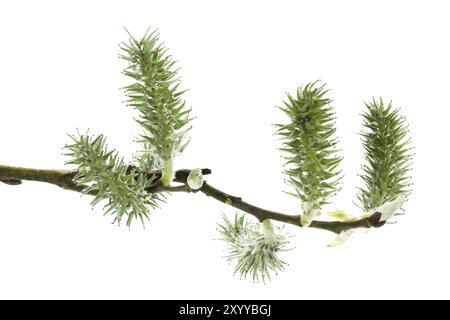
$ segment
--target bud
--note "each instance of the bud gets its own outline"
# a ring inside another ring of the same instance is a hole
[[[191,170],[188,176],[187,181],[188,186],[193,190],[198,190],[202,187],[204,182],[204,178],[202,172],[203,171],[199,168],[194,168],[196,169]]]

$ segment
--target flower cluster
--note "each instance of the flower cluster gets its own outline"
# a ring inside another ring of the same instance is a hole
[[[236,215],[234,219],[230,221],[227,216],[223,215],[223,221],[219,226],[219,230],[222,240],[228,243],[227,255],[226,258],[230,261],[236,260],[235,273],[240,273],[243,279],[250,275],[254,281],[263,281],[270,280],[270,275],[273,271],[276,273],[283,270],[287,264],[278,257],[279,253],[290,249],[288,246],[289,242],[280,228],[273,226],[270,220],[265,220],[259,224],[255,224],[247,221],[243,215]]]
[[[104,200],[106,201],[105,208],[105,215],[110,214],[114,216],[114,222],[120,223],[125,216],[127,226],[130,226],[133,219],[140,219],[144,224],[144,219],[148,219],[148,206],[157,207],[157,203],[159,199],[158,195],[146,192],[146,188],[151,187],[155,181],[151,176],[145,175],[129,168],[119,156],[115,150],[108,150],[105,137],[102,134],[96,137],[92,136],[88,134],[69,135],[74,142],[64,148],[69,151],[65,154],[71,158],[67,163],[77,165],[79,169],[73,179],[78,185],[82,187],[85,194],[91,193],[96,195],[91,203],[93,206]]]
[[[296,189],[294,194],[302,201],[304,214],[302,218],[302,226],[308,226],[313,218],[319,214],[321,206],[329,203],[329,199],[338,189],[341,178],[340,172],[337,168],[342,159],[337,153],[337,140],[334,136],[335,132],[333,108],[330,104],[331,100],[325,97],[327,91],[323,86],[317,86],[316,81],[298,89],[295,96],[288,95],[288,99],[280,109],[288,116],[289,120],[287,124],[277,124],[279,134],[284,142],[281,150],[287,153],[286,173],[288,177],[288,183]]]
[[[184,91],[179,89],[180,83],[178,75],[178,70],[174,68],[175,64],[164,45],[160,42],[158,32],[148,32],[139,40],[131,35],[127,43],[122,43],[120,47],[123,53],[120,57],[129,63],[123,72],[135,82],[123,88],[128,98],[127,104],[136,109],[139,113],[137,120],[144,130],[140,140],[143,148],[138,158],[145,158],[138,161],[147,167],[151,165],[153,169],[163,170],[162,183],[166,186],[170,183],[174,156],[183,151],[189,141],[184,138],[191,127],[187,125],[191,122],[190,113],[191,109],[186,107],[186,103],[182,98]]]
[[[363,114],[365,130],[361,133],[363,145],[365,150],[365,157],[366,163],[363,167],[363,173],[361,177],[365,183],[365,187],[359,189],[358,199],[362,207],[365,211],[370,212],[388,202],[393,201],[399,197],[409,193],[410,179],[408,174],[410,170],[412,156],[409,145],[410,141],[407,136],[408,130],[404,117],[400,116],[399,109],[393,109],[391,102],[386,106],[380,98],[377,102],[374,98],[373,100],[365,104],[367,109]]]

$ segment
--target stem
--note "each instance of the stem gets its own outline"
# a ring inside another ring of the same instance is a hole
[[[289,215],[257,207],[244,201],[239,197],[233,196],[219,190],[205,182],[200,190],[200,191],[209,196],[226,204],[234,207],[255,216],[261,222],[267,219],[274,220],[302,227],[300,221],[301,215]],[[372,216],[351,222],[331,221],[324,221],[314,220],[307,226],[302,226],[331,231],[338,234],[343,231],[355,228],[362,228],[381,227],[384,223],[380,222],[381,215],[375,212]]]
[[[273,233],[273,226],[270,220],[271,219],[266,219],[261,222],[262,226],[263,224],[264,229],[268,231],[269,232]]]
[[[77,172],[71,171],[60,170],[42,169],[34,169],[1,165],[0,166],[0,181],[11,185],[16,184],[21,184],[21,180],[37,181],[42,182],[53,184],[65,189],[81,192],[83,188],[82,186],[78,186],[71,180]]]
[[[164,161],[164,166],[162,175],[161,180],[161,182],[164,187],[168,187],[169,186],[171,181],[172,181],[173,161],[173,159],[171,158],[169,159]]]
[[[274,231],[273,226],[270,219],[266,219],[262,221],[261,224],[263,227],[265,238],[266,243],[270,243],[273,241],[274,237]]]
[[[85,188],[74,183],[72,179],[76,175],[77,171],[35,169],[0,165],[0,181],[12,185],[20,184],[22,180],[36,181],[48,183],[56,185],[64,189],[80,192]],[[300,223],[300,215],[289,215],[257,207],[244,201],[239,197],[233,196],[219,190],[205,182],[199,191],[217,200],[241,210],[254,216],[261,222],[274,220],[302,227]],[[355,228],[362,228],[381,227],[385,222],[380,221],[381,213],[374,213],[372,216],[362,219],[350,222],[332,221],[312,221],[309,227],[330,231],[336,233]],[[183,169],[176,171],[173,181],[181,183],[183,185],[175,186],[164,186],[162,183],[148,189],[147,192],[191,192],[186,180],[191,170]],[[164,174],[159,171],[146,173],[151,176],[162,177]],[[208,169],[202,169],[202,174],[206,175],[212,172]],[[88,194],[95,195],[95,191]]]

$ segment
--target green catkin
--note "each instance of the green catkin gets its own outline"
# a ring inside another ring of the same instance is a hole
[[[256,224],[247,221],[243,215],[235,215],[235,219],[231,220],[226,216],[222,215],[223,219],[218,228],[221,240],[225,241],[228,245],[226,259],[229,261],[236,261],[235,272],[240,274],[242,279],[249,277],[256,282],[265,282],[271,280],[271,274],[283,271],[288,264],[278,257],[281,252],[289,250],[287,237],[283,235],[280,229],[272,224],[270,220],[266,219],[262,223]]]
[[[145,188],[152,186],[155,181],[147,176],[134,171],[130,172],[127,165],[119,158],[118,153],[114,150],[108,150],[105,137],[102,135],[95,137],[88,134],[68,136],[72,139],[73,143],[64,147],[67,151],[66,156],[70,157],[66,164],[73,164],[78,166],[78,171],[73,180],[78,185],[83,187],[83,193],[96,192],[95,196],[91,203],[93,206],[105,200],[104,213],[114,216],[114,222],[120,223],[125,217],[127,226],[130,226],[133,220],[137,219],[144,223],[148,218],[149,211],[148,206],[153,207],[157,207],[157,203],[159,199],[158,195],[145,192]]]
[[[337,153],[334,122],[335,118],[333,108],[330,104],[331,100],[326,97],[327,90],[323,86],[319,86],[314,82],[298,89],[295,96],[288,94],[288,99],[280,109],[288,116],[289,120],[287,124],[277,124],[279,134],[283,142],[282,150],[287,154],[286,158],[285,173],[288,177],[288,182],[296,191],[292,194],[301,199],[304,215],[311,217],[318,214],[321,206],[329,203],[329,199],[337,192],[342,178],[338,166],[342,159]]]
[[[122,72],[135,81],[124,88],[127,98],[127,105],[134,108],[139,112],[139,116],[136,120],[141,126],[144,131],[139,140],[144,148],[138,155],[138,163],[148,170],[148,168],[162,170],[165,174],[164,186],[170,183],[169,179],[172,173],[172,168],[167,168],[168,164],[172,165],[173,157],[182,152],[189,141],[185,136],[190,129],[189,124],[191,120],[190,115],[191,109],[187,107],[185,102],[182,98],[184,91],[179,89],[180,82],[177,69],[175,69],[175,64],[164,45],[160,42],[157,31],[147,32],[141,39],[137,39],[130,35],[129,41],[120,45],[123,54],[119,56],[129,64]]]
[[[365,103],[366,110],[363,114],[363,123],[364,129],[361,134],[363,144],[365,152],[365,163],[362,168],[363,172],[360,176],[364,182],[365,186],[363,188],[359,188],[358,199],[363,209],[369,212],[387,202],[392,201],[400,195],[409,193],[410,179],[409,174],[412,156],[408,134],[408,128],[405,122],[405,118],[399,114],[399,109],[393,108],[392,103],[385,105],[381,98],[378,100],[372,99],[372,101]]]

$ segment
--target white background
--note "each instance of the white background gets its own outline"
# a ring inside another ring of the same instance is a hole
[[[191,144],[176,164],[177,168],[210,167],[214,173],[207,179],[211,184],[263,207],[293,214],[300,211],[300,202],[283,193],[282,162],[272,124],[283,120],[277,105],[300,85],[318,79],[327,83],[336,108],[338,131],[343,151],[344,188],[328,209],[341,208],[359,214],[354,202],[362,151],[359,139],[363,101],[380,96],[400,107],[408,119],[416,153],[413,172],[414,190],[404,214],[397,223],[354,237],[341,247],[330,249],[325,245],[335,237],[327,231],[292,228],[296,250],[284,255],[291,266],[267,285],[240,280],[222,258],[224,245],[216,239],[215,228],[222,212],[232,215],[235,211],[201,194],[178,194],[169,197],[167,205],[154,212],[145,230],[137,223],[130,230],[110,224],[110,218],[102,216],[101,208],[90,209],[90,198],[46,184],[29,182],[17,187],[0,184],[0,298],[287,298],[450,298],[450,283],[448,185],[449,56],[450,8],[447,1],[178,1],[4,1],[0,5],[0,164],[43,168],[63,168],[65,160],[60,149],[68,140],[65,134],[90,128],[93,133],[103,133],[128,159],[136,147],[132,140],[138,129],[132,118],[135,113],[123,105],[124,96],[119,88],[129,82],[120,72],[124,65],[118,58],[118,44],[127,38],[123,26],[139,37],[149,26],[157,28],[181,68],[184,87],[190,89],[186,97],[196,116]]]

